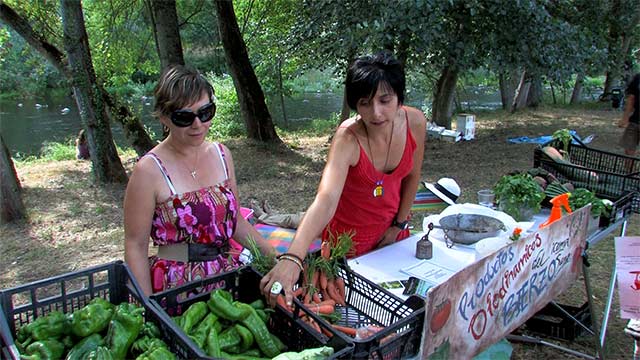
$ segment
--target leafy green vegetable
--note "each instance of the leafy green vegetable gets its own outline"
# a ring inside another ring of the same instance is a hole
[[[592,204],[591,210],[591,214],[598,217],[602,215],[609,216],[610,206],[603,200],[595,196],[595,194],[589,190],[584,188],[578,188],[571,192],[569,199],[569,204],[572,210],[575,210],[583,207],[588,204]]]
[[[552,136],[552,138],[559,141],[563,144],[563,148],[564,152],[563,156],[568,156],[568,147],[572,140],[572,136],[569,130],[567,129],[562,129],[555,131]]]
[[[530,210],[534,214],[540,211],[541,203],[545,196],[538,183],[534,180],[532,176],[526,173],[515,173],[517,174],[504,175],[494,187],[495,196],[500,209],[511,216],[517,221],[527,220],[525,214],[526,210]]]

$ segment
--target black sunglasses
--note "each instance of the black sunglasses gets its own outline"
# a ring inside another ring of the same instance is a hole
[[[192,125],[195,120],[196,116],[199,118],[202,123],[209,122],[214,116],[216,111],[216,107],[215,103],[208,103],[201,107],[195,112],[188,110],[177,110],[172,113],[170,117],[173,124],[179,127],[187,127]]]

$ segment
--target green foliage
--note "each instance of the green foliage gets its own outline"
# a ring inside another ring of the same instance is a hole
[[[208,137],[215,139],[245,135],[245,127],[241,117],[237,95],[232,78],[228,75],[214,77],[212,73],[208,73],[207,77],[214,87],[216,99],[216,114],[212,120],[212,124],[209,131]]]
[[[556,131],[552,134],[552,138],[556,140],[561,142],[563,145],[564,155],[568,154],[568,148],[572,140],[572,136],[569,129],[564,128],[566,129],[561,129]]]
[[[608,216],[610,211],[610,206],[607,205],[604,200],[600,199],[592,192],[587,189],[583,188],[577,188],[570,193],[569,200],[569,205],[571,209],[576,210],[585,206],[591,203],[591,215],[598,217],[602,215]]]
[[[51,142],[45,142],[42,147],[41,154],[41,158],[47,161],[52,161],[71,160],[76,159],[76,151],[74,141],[71,139],[65,143]]]
[[[526,173],[519,173],[515,174],[502,176],[495,186],[494,191],[499,208],[506,213],[512,216],[517,221],[527,220],[523,213],[523,210],[528,209],[532,211],[532,215],[540,211],[541,203],[545,196],[544,193],[532,176]]]

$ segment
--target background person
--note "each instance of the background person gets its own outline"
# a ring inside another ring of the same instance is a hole
[[[640,72],[632,78],[625,91],[626,97],[625,102],[625,106],[622,118],[618,123],[618,127],[625,128],[625,129],[619,144],[624,149],[624,153],[629,156],[635,156],[640,139]]]
[[[203,76],[191,68],[176,65],[166,70],[161,77],[154,91],[156,101],[154,113],[163,125],[169,128],[169,135],[159,144],[139,160],[128,183],[124,203],[125,259],[146,295],[235,268],[240,265],[235,258],[228,256],[229,241],[232,237],[246,247],[248,235],[254,239],[263,253],[273,253],[273,249],[239,213],[238,194],[233,159],[227,147],[219,143],[205,141],[216,108],[213,88]],[[148,257],[149,236],[158,247],[158,256]]]
[[[272,291],[272,286],[285,288],[286,302],[292,302],[291,290],[300,273],[300,268],[292,259],[303,260],[311,243],[321,233],[324,240],[329,239],[329,232],[335,234],[354,231],[354,255],[360,255],[408,236],[408,218],[420,178],[426,130],[426,119],[420,110],[403,105],[405,90],[405,75],[401,64],[387,52],[357,58],[350,66],[347,73],[345,90],[348,104],[357,114],[340,125],[333,138],[327,160],[315,199],[307,211],[286,254],[261,281],[263,292],[270,297],[270,303],[275,304],[276,297]]]
[[[81,129],[78,134],[78,136],[75,141],[76,149],[76,158],[79,160],[88,160],[90,157],[89,149],[88,144],[86,137],[85,130]]]

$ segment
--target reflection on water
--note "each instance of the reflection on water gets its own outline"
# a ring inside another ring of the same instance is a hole
[[[34,100],[30,99],[20,100],[0,100],[0,133],[12,154],[38,154],[44,142],[64,142],[70,139],[75,139],[82,126],[76,105],[72,97],[63,97]],[[150,127],[157,133],[161,133],[161,128],[159,124],[151,115],[151,106],[145,106],[141,103],[139,107],[143,113],[142,117],[144,124]],[[127,145],[122,132],[122,127],[115,123],[112,127],[112,134],[117,145],[123,147]]]
[[[12,154],[38,154],[43,143],[48,141],[63,142],[76,137],[82,125],[75,103],[71,97],[31,100],[0,100],[0,131]],[[307,121],[313,119],[326,119],[341,111],[342,103],[342,93],[305,93],[292,98],[286,98],[284,102],[288,121]],[[501,106],[499,94],[491,89],[477,88],[460,95],[463,111],[471,111],[481,109],[495,109]],[[161,127],[158,121],[151,116],[152,106],[148,98],[143,98],[131,104],[142,116],[143,123],[157,134],[161,134]],[[430,108],[431,99],[415,92],[407,95],[406,104],[420,108]],[[281,127],[284,123],[279,98],[273,97],[269,101],[271,113],[275,123]],[[127,146],[120,124],[114,124],[111,129],[117,145],[123,147]]]

